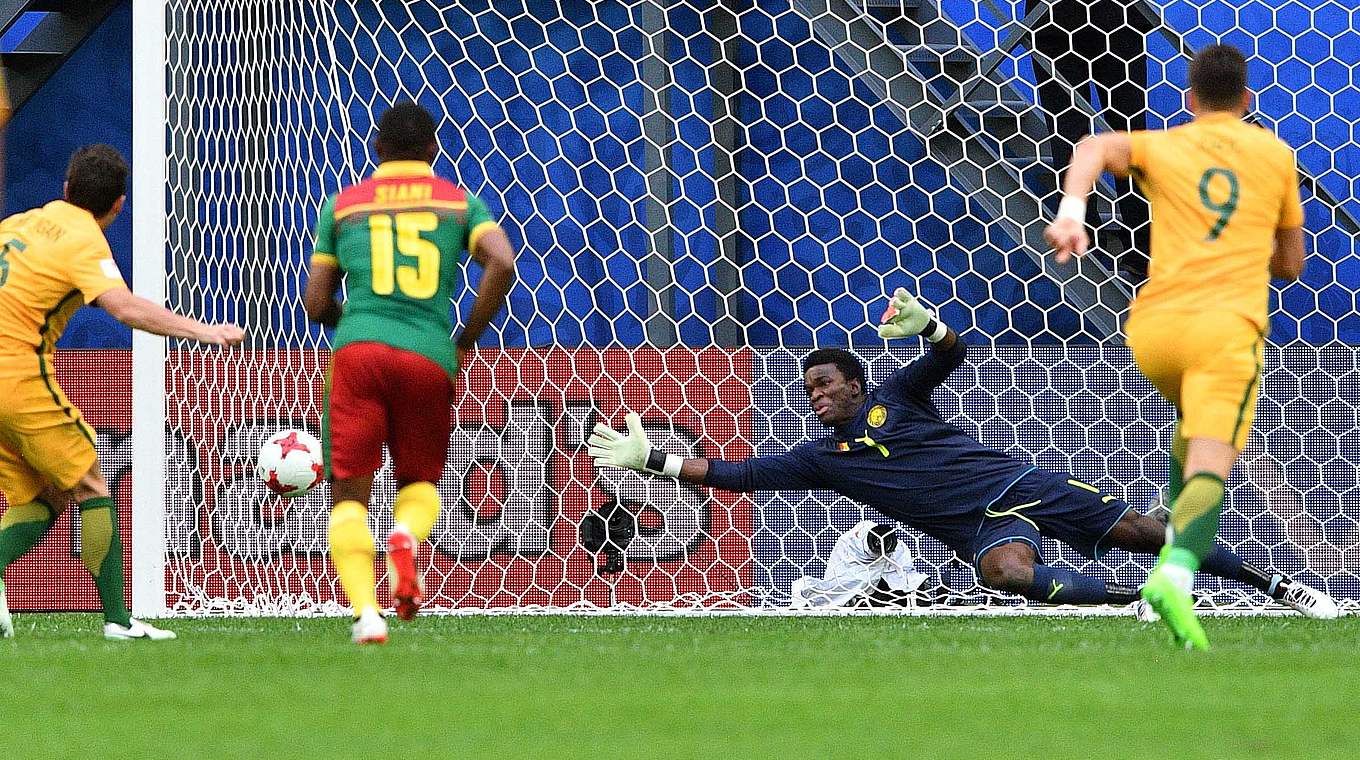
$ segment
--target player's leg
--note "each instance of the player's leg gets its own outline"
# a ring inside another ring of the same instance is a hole
[[[982,581],[988,587],[1021,595],[1029,599],[1045,603],[1086,605],[1097,604],[1125,605],[1135,600],[1137,593],[1133,588],[1109,582],[1075,571],[1050,566],[1040,563],[1038,554],[1032,545],[1025,541],[1017,540],[996,546],[983,552],[976,565]]]
[[[52,506],[53,499],[44,499],[41,493],[43,486],[42,477],[0,438],[0,491],[11,506],[0,515],[0,639],[14,636],[13,620],[9,612],[3,574],[9,565],[39,543],[54,522],[59,510]]]
[[[330,554],[340,581],[354,611],[352,638],[357,643],[384,643],[387,637],[387,627],[377,603],[374,538],[368,524],[368,511],[373,475],[381,465],[382,443],[387,431],[387,421],[379,382],[383,367],[372,355],[377,344],[361,343],[344,346],[333,355],[323,417],[323,448],[332,489],[332,506],[328,532]]]
[[[1248,585],[1293,608],[1305,616],[1320,619],[1332,619],[1339,615],[1339,607],[1331,597],[1281,573],[1268,571],[1250,563],[1218,541],[1202,561],[1199,568],[1201,572]],[[1131,553],[1158,554],[1166,542],[1166,526],[1159,521],[1130,509],[1111,530],[1107,540],[1109,546],[1123,549]]]
[[[1128,604],[1136,598],[1136,589],[1077,572],[1041,564],[1040,547],[1042,514],[1051,507],[1044,503],[1052,500],[1054,475],[1037,470],[1017,484],[998,501],[988,506],[973,545],[973,560],[984,585],[1018,594],[1037,601],[1056,604]],[[1056,504],[1055,508],[1064,509],[1066,504]]]
[[[11,506],[0,516],[0,577],[7,567],[39,542],[54,522],[61,510],[52,503],[55,499],[43,497],[45,482],[41,475],[0,438],[0,491]]]
[[[101,472],[94,445],[95,433],[57,386],[38,375],[16,381],[5,437],[8,446],[39,478],[41,484],[39,497],[53,517],[74,500],[81,514],[81,561],[94,580],[105,616],[105,638],[173,638],[175,634],[132,620],[126,607],[122,549],[115,506]],[[31,508],[26,512],[38,525],[46,522],[41,509]],[[33,493],[31,484],[24,495]]]
[[[79,510],[81,523],[81,561],[94,580],[104,614],[104,638],[114,640],[167,640],[176,638],[175,634],[131,617],[126,605],[122,546],[116,507],[97,458],[67,493]],[[66,503],[66,494],[61,499]]]
[[[1254,417],[1262,363],[1263,342],[1259,334],[1245,324],[1228,321],[1221,324],[1193,326],[1198,342],[1212,341],[1201,348],[1202,355],[1183,372],[1180,397],[1182,417],[1179,434],[1187,440],[1182,489],[1171,506],[1167,546],[1162,549],[1160,561],[1145,586],[1145,598],[1157,608],[1155,598],[1165,599],[1175,596],[1175,607],[1184,607],[1184,597],[1188,595],[1194,573],[1214,549],[1224,497],[1224,483],[1246,440]]]
[[[395,607],[400,618],[410,620],[424,601],[423,585],[415,563],[417,542],[426,541],[440,513],[440,500],[436,486],[445,465],[451,427],[450,407],[452,402],[453,384],[445,370],[427,358],[410,352],[395,351],[387,381],[389,385],[387,396],[391,423],[388,440],[399,488],[394,504],[395,527],[387,540],[387,553]]]
[[[1201,360],[1199,345],[1191,345],[1203,336],[1172,315],[1137,315],[1126,324],[1129,345],[1140,371],[1179,412],[1183,409],[1183,384],[1187,370]],[[1168,546],[1163,548],[1161,558],[1145,583],[1141,594],[1171,630],[1176,643],[1187,648],[1208,648],[1207,638],[1193,612],[1194,601],[1191,592],[1194,569],[1162,571]],[[1172,475],[1169,492],[1173,506],[1185,497],[1184,482]],[[1185,418],[1181,415],[1174,438],[1187,441],[1185,457],[1189,449]],[[1179,443],[1173,440],[1172,453],[1172,470],[1176,471]],[[1203,489],[1197,486],[1192,493],[1195,499],[1202,498]]]

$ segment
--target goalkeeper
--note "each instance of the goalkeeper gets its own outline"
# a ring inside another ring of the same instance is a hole
[[[1062,541],[1087,557],[1099,559],[1109,547],[1155,555],[1165,542],[1165,525],[1131,509],[1127,503],[1067,474],[1050,472],[985,446],[941,418],[930,394],[965,360],[966,344],[903,288],[897,289],[878,334],[887,339],[924,335],[931,347],[922,357],[897,370],[875,389],[867,388],[863,365],[852,353],[838,349],[815,349],[803,362],[805,388],[813,413],[832,431],[830,437],[801,444],[786,453],[734,462],[683,458],[651,448],[637,414],[627,414],[627,436],[599,423],[587,443],[597,466],[621,467],[737,492],[764,490],[830,490],[871,507],[937,539],[974,565],[984,585],[1042,602],[1058,604],[1129,604],[1139,599],[1136,589],[1043,563],[1040,540],[1043,535]],[[1336,617],[1336,603],[1321,593],[1278,573],[1263,572],[1219,544],[1202,563],[1202,571],[1252,586],[1310,617]]]

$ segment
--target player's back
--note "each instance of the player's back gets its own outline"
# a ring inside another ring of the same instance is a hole
[[[356,342],[374,341],[427,356],[451,373],[455,372],[455,350],[451,336],[450,302],[458,282],[462,255],[471,249],[481,226],[492,222],[482,201],[455,184],[434,175],[429,166],[421,162],[395,161],[382,164],[372,177],[346,188],[328,200],[322,211],[316,255],[332,257],[347,277],[346,302],[335,336],[334,349]]]
[[[89,212],[63,201],[54,201],[42,207],[16,214],[0,221],[0,356],[24,357],[31,362],[34,352],[47,353],[52,350],[70,318],[82,305],[123,282],[102,230]]]
[[[1230,113],[1212,113],[1170,130],[1131,133],[1131,171],[1152,205],[1150,276],[1131,307],[1133,315],[1155,311],[1237,313],[1252,322],[1260,332],[1267,326],[1269,265],[1277,229],[1301,226],[1302,218],[1294,156],[1289,146],[1269,131],[1247,124]]]

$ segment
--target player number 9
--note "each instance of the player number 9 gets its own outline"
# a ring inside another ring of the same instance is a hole
[[[1207,235],[1206,241],[1213,241],[1218,239],[1229,220],[1237,209],[1240,186],[1235,173],[1230,170],[1222,168],[1210,168],[1204,172],[1199,183],[1199,194],[1202,204],[1212,212],[1219,214],[1219,218]],[[1228,196],[1224,202],[1220,203],[1215,202],[1210,194],[1210,186],[1216,176],[1220,176],[1227,180],[1229,191]]]

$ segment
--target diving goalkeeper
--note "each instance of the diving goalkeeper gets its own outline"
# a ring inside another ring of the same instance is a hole
[[[965,342],[903,288],[892,296],[889,319],[877,330],[884,339],[924,335],[931,349],[870,390],[862,363],[852,354],[840,349],[815,349],[803,362],[804,383],[811,409],[832,435],[799,445],[786,453],[736,462],[682,458],[651,447],[636,413],[627,414],[628,435],[598,423],[587,443],[596,465],[624,468],[736,492],[764,490],[830,490],[868,506],[942,542],[975,567],[984,585],[1049,604],[1129,604],[1139,599],[1136,589],[1043,563],[1039,539],[1044,535],[1061,541],[1086,556],[1097,560],[1110,548],[1155,555],[1165,542],[1165,525],[1131,509],[1127,503],[1065,473],[1050,472],[987,447],[942,418],[930,394],[965,360]],[[1338,606],[1329,596],[1289,578],[1257,568],[1218,544],[1201,565],[1201,571],[1250,585],[1311,618],[1335,618]]]

